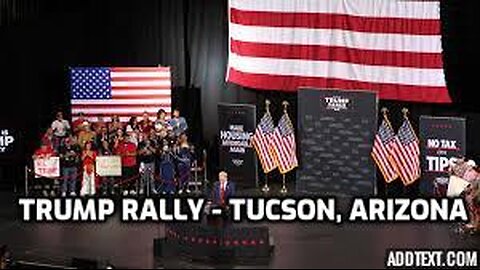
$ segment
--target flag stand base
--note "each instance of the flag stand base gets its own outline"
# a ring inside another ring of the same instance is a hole
[[[265,183],[262,189],[261,188],[262,192],[267,193],[271,190],[270,189],[268,185],[268,177],[266,173],[265,176]]]
[[[281,187],[280,192],[281,194],[285,194],[289,191],[288,190],[286,187],[285,178],[285,174],[282,175],[283,180],[282,189]]]
[[[262,192],[267,193],[271,190],[270,189],[267,183],[263,186],[262,191]]]

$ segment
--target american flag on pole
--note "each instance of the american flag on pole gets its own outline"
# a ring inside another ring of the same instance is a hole
[[[277,161],[276,161],[272,146],[272,140],[274,129],[274,125],[273,120],[269,112],[266,112],[262,118],[256,129],[254,134],[252,137],[251,142],[255,149],[260,160],[264,173],[268,173],[277,168]]]
[[[379,128],[378,132],[375,137],[373,148],[371,155],[376,164],[380,170],[386,182],[389,183],[398,178],[397,167],[393,155],[395,155],[394,148],[397,147],[396,143],[397,141],[393,130],[385,118],[381,124]]]
[[[227,81],[251,88],[290,91],[297,91],[300,87],[369,90],[379,93],[379,98],[408,101],[446,103],[451,102],[446,86],[442,57],[440,10],[440,1],[370,0],[229,0],[229,63]]]
[[[398,142],[398,147],[394,149],[397,153],[398,158],[397,163],[398,172],[405,186],[412,183],[419,178],[421,173],[420,160],[420,154],[419,141],[412,128],[409,120],[405,117],[404,121],[399,129],[397,134]]]
[[[273,140],[274,149],[280,173],[284,174],[297,167],[298,166],[298,162],[296,154],[296,147],[295,136],[292,123],[286,112],[285,112],[279,121],[278,125],[275,130]]]
[[[110,117],[114,115],[118,115],[122,121],[128,121],[129,117],[134,116],[141,116],[145,111],[153,118],[159,109],[164,109],[167,113],[171,113],[171,75],[169,67],[76,67],[70,69],[71,99],[73,121],[77,118],[80,113],[84,113],[85,117],[92,121],[96,121],[98,116]]]

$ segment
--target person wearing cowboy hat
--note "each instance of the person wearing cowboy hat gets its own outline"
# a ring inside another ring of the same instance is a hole
[[[90,123],[87,122],[82,125],[81,130],[78,134],[78,144],[83,147],[84,147],[86,143],[90,141],[90,142],[94,140],[96,134],[91,130],[91,127]]]

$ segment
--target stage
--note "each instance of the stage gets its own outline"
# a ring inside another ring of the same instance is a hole
[[[154,256],[154,246],[153,239],[165,237],[165,228],[163,224],[152,223],[140,224],[122,224],[118,215],[104,223],[89,224],[71,223],[49,223],[41,224],[20,222],[18,217],[13,194],[2,192],[1,197],[0,234],[1,244],[7,244],[12,251],[16,260],[64,266],[70,265],[72,258],[76,258],[96,260],[100,266],[110,263],[119,268],[217,268],[221,267],[234,268],[243,268],[247,266],[230,262],[222,265],[191,261],[185,258],[159,258]],[[391,248],[442,249],[463,248],[467,249],[478,248],[480,241],[479,236],[470,236],[457,233],[453,224],[421,224],[417,223],[368,225],[362,224],[344,224],[340,226],[325,224],[278,223],[274,224],[254,224],[268,226],[275,247],[271,259],[268,263],[262,263],[261,268],[290,268],[294,267],[307,268],[384,268],[385,250]]]

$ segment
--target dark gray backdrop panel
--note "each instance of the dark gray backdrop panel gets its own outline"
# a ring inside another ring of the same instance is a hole
[[[430,196],[434,195],[441,196],[446,196],[449,180],[449,176],[447,164],[447,160],[453,157],[464,157],[466,153],[466,118],[422,116],[421,115],[419,125],[421,155],[422,175],[419,188],[421,193]],[[455,147],[450,148],[441,141],[455,141]],[[435,143],[429,146],[428,140],[433,140]]]
[[[297,172],[297,192],[310,194],[351,195],[372,195],[375,191],[375,182],[376,172],[370,156],[377,126],[377,98],[375,93],[363,91],[320,90],[315,89],[303,89],[298,92],[298,123],[300,166]]]
[[[254,133],[256,126],[256,106],[247,104],[235,104],[219,103],[218,108],[219,160],[220,170],[225,170],[229,173],[229,178],[235,182],[237,186],[248,188],[256,187],[257,183],[257,160],[254,150],[250,144],[250,138]],[[229,146],[230,143],[243,143],[246,147],[241,146],[233,147]],[[224,136],[221,135],[223,132]]]

